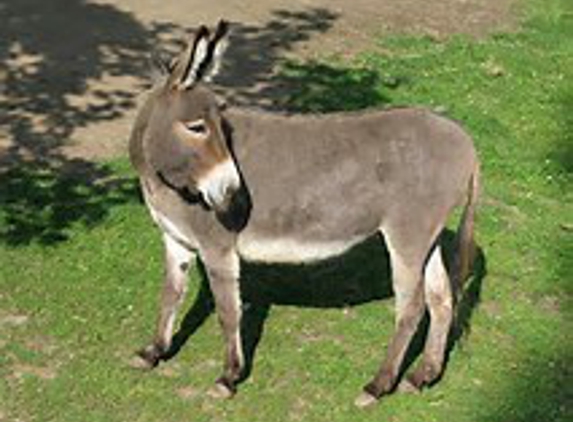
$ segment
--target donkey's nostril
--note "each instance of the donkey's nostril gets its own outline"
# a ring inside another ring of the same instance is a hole
[[[226,209],[232,201],[236,190],[233,186],[220,186],[219,189],[214,189],[210,191],[203,192],[203,198],[205,202],[209,207],[220,211]]]
[[[235,187],[231,186],[227,186],[225,189],[224,196],[223,196],[225,201],[229,201],[233,196],[236,191]]]

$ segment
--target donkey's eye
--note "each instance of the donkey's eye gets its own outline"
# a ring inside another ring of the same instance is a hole
[[[208,128],[204,120],[200,119],[195,121],[185,123],[185,127],[196,136],[200,136],[205,137],[208,133]]]

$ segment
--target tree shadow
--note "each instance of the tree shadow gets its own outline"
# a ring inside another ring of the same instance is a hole
[[[511,379],[509,393],[504,395],[500,400],[503,405],[494,405],[483,419],[492,422],[566,422],[572,420],[573,412],[571,408],[573,397],[573,387],[571,383],[572,371],[572,359],[570,350],[557,350],[548,364],[546,355],[542,353],[531,358],[526,370],[520,371]]]
[[[567,207],[567,195],[572,192],[573,183],[573,85],[569,84],[560,85],[561,89],[555,100],[556,108],[556,119],[560,124],[560,130],[553,141],[552,148],[548,155],[549,160],[557,164],[557,170],[554,174],[554,179],[559,185],[564,195],[558,199]],[[559,230],[554,240],[554,244],[559,246],[555,249],[554,256],[557,276],[555,282],[555,286],[558,291],[562,292],[560,300],[563,311],[570,312],[573,299],[570,288],[570,276],[573,272],[573,242],[571,238],[573,234],[573,221],[570,216],[564,216],[563,220],[558,222]]]
[[[280,78],[280,82],[275,86],[275,90],[281,89],[285,91],[281,101],[275,102],[278,108],[292,112],[300,112],[323,113],[345,111],[353,111],[384,106],[391,102],[389,91],[398,87],[381,79],[379,73],[367,68],[347,66],[340,64],[334,66],[313,60],[305,63],[290,61],[284,64]],[[273,95],[277,95],[276,91]]]
[[[225,53],[222,70],[216,81],[222,88],[229,101],[233,104],[241,106],[253,106],[263,108],[276,108],[276,100],[286,92],[281,85],[279,70],[286,56],[296,48],[298,44],[308,40],[315,34],[327,32],[340,15],[325,8],[310,8],[299,10],[277,10],[271,13],[272,18],[262,26],[237,24],[232,25],[229,47]]]
[[[148,58],[152,50],[178,51],[192,31],[170,23],[156,22],[146,26],[137,20],[134,15],[109,5],[91,3],[85,0],[55,0],[48,2],[29,0],[0,0],[0,173],[0,241],[14,247],[31,243],[54,244],[68,239],[72,225],[79,224],[95,225],[104,220],[111,207],[137,199],[133,177],[120,176],[109,167],[86,158],[71,158],[63,149],[72,141],[76,130],[95,123],[119,118],[134,109],[139,92],[150,84]],[[325,9],[306,9],[297,11],[276,10],[269,22],[261,26],[237,25],[226,60],[228,70],[219,82],[224,92],[233,92],[241,104],[261,105],[265,96],[271,92],[273,70],[282,55],[293,49],[296,44],[330,28],[337,15]],[[129,135],[126,127],[125,144]]]
[[[390,298],[392,294],[391,276],[388,251],[380,236],[374,236],[365,242],[353,248],[342,256],[306,265],[268,265],[243,263],[241,274],[241,294],[244,305],[242,324],[241,328],[246,367],[241,382],[249,377],[253,369],[257,346],[263,335],[265,323],[273,306],[287,305],[305,308],[339,308],[350,307]],[[176,356],[189,339],[215,310],[214,302],[207,281],[204,269],[200,264],[202,282],[193,305],[184,317],[169,350],[161,359],[168,360]],[[480,249],[470,282],[465,288],[457,308],[457,321],[451,335],[450,349],[468,332],[473,311],[479,303],[482,283],[486,273],[485,256]],[[427,322],[420,327],[404,362],[410,365],[422,351],[427,328]],[[453,231],[445,230],[441,239],[445,263],[452,262],[455,252]]]
[[[66,160],[66,163],[56,163],[61,167],[53,168],[54,163],[23,163],[9,169],[0,175],[0,220],[2,224],[0,230],[0,240],[9,246],[15,247],[35,242],[47,246],[68,240],[71,227],[77,223],[87,227],[92,227],[104,219],[111,207],[138,199],[138,189],[134,179],[115,175],[107,166],[94,164],[80,160]]]
[[[364,67],[346,65],[342,63],[330,64],[319,60],[295,61],[290,54],[302,43],[308,40],[315,34],[328,32],[340,15],[325,8],[311,8],[297,11],[278,10],[272,13],[273,18],[263,26],[233,25],[230,38],[230,45],[224,57],[221,73],[216,79],[220,91],[232,105],[254,107],[268,110],[294,112],[327,112],[349,110],[358,110],[370,107],[383,105],[389,102],[389,98],[381,92],[385,89],[395,89],[400,85],[392,81],[385,81],[380,78],[378,73]]]
[[[28,0],[0,0],[0,131],[2,152],[0,156],[0,240],[11,246],[19,246],[34,242],[49,245],[66,240],[73,225],[77,223],[92,226],[103,220],[112,206],[138,199],[133,177],[119,176],[108,166],[85,159],[68,157],[61,149],[70,142],[75,130],[93,123],[115,119],[135,107],[135,99],[147,69],[147,56],[155,41],[172,28],[157,26],[145,27],[130,14],[109,5],[94,4],[81,0],[55,0],[48,2]],[[133,80],[120,84],[116,79],[129,77]]]
[[[559,132],[559,137],[554,142],[554,149],[549,153],[549,158],[555,161],[565,173],[568,178],[573,177],[573,91],[568,91],[565,87],[564,91],[561,96],[557,101],[559,114],[557,117],[560,122],[562,122],[563,130]]]
[[[6,130],[13,141],[6,154],[2,157],[2,164],[29,159],[64,161],[64,157],[58,156],[58,148],[68,141],[74,129],[94,122],[116,118],[135,106],[135,92],[127,86],[110,88],[103,86],[92,90],[90,84],[108,77],[131,75],[142,78],[146,52],[150,50],[154,35],[131,15],[121,11],[110,5],[98,5],[79,0],[56,0],[49,2],[39,2],[31,0],[1,0],[0,7],[3,24],[0,28],[0,60],[3,65],[0,125]]]
[[[109,167],[86,158],[70,158],[63,148],[72,142],[76,130],[95,123],[119,118],[135,108],[137,94],[150,83],[148,57],[158,46],[164,51],[174,54],[182,47],[191,31],[169,23],[155,22],[146,27],[132,15],[111,5],[94,4],[83,0],[55,0],[47,3],[30,0],[0,0],[0,91],[0,219],[0,241],[14,247],[36,242],[54,244],[66,240],[75,224],[95,225],[105,219],[111,207],[138,199],[132,177],[120,176]],[[359,109],[384,103],[388,100],[377,92],[379,82],[376,73],[368,70],[310,62],[305,64],[283,61],[284,56],[315,34],[328,31],[339,16],[323,7],[297,10],[276,10],[269,22],[259,26],[235,24],[221,77],[216,80],[220,91],[234,104],[297,111],[327,111]]]

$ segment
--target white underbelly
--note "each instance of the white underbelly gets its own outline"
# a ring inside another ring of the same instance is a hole
[[[238,240],[237,247],[238,252],[241,258],[247,261],[271,263],[304,263],[322,260],[343,254],[345,252],[353,246],[363,240],[362,238],[355,238],[344,241],[304,241],[288,238],[268,238],[249,235],[240,235]]]

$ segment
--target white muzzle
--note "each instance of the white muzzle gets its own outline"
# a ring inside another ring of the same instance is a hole
[[[240,188],[241,180],[235,164],[231,158],[216,165],[198,181],[197,186],[202,195],[204,200],[209,207],[219,210],[226,207],[233,193]]]

